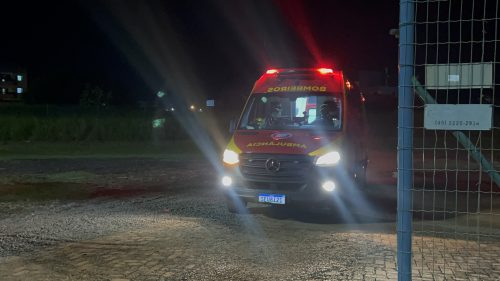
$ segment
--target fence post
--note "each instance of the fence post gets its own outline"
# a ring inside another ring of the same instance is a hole
[[[409,281],[412,277],[412,215],[411,211],[412,205],[412,187],[413,179],[412,175],[413,161],[413,95],[412,79],[413,75],[414,49],[413,45],[414,39],[414,2],[407,0],[400,0],[399,49],[399,67],[398,90],[398,164],[397,197],[397,247],[398,281]]]

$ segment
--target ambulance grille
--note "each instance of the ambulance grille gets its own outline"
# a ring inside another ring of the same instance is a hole
[[[311,171],[313,164],[313,158],[306,155],[296,155],[290,154],[286,155],[278,154],[240,154],[240,170],[246,181],[251,182],[251,185],[260,186],[264,183],[271,184],[287,184],[287,186],[292,186],[296,185],[301,186],[306,183]],[[271,159],[279,162],[279,169],[276,171],[266,168],[266,162],[271,161]],[[261,184],[254,184],[256,183],[263,183]]]

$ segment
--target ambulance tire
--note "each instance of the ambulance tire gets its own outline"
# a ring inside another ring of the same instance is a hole
[[[246,209],[247,203],[247,202],[237,197],[236,198],[232,198],[228,196],[226,196],[226,202],[227,208],[230,213],[240,214],[248,212],[247,211],[247,207]]]

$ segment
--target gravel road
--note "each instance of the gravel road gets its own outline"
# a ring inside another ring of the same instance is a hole
[[[0,280],[396,280],[396,247],[394,202],[372,198],[370,212],[360,207],[346,212],[324,210],[284,209],[250,205],[250,215],[235,215],[227,212],[222,195],[216,187],[216,174],[207,162],[195,159],[180,161],[156,159],[81,159],[77,161],[67,160],[29,160],[0,162],[0,190],[21,185],[30,185],[42,188],[58,184],[63,187],[87,190],[85,198],[26,201],[0,201]],[[472,268],[490,266],[488,275],[479,280],[498,280],[500,269],[496,262],[500,247],[492,242],[482,253],[492,253],[492,262],[463,259],[461,264],[470,264]],[[424,262],[414,268],[414,280],[431,280],[436,277]],[[475,245],[456,239],[448,242],[448,251],[460,252]],[[442,275],[455,280],[460,273],[450,261]],[[423,238],[415,242],[415,248],[440,241],[436,238]],[[416,251],[415,258],[423,261],[427,254]],[[482,272],[470,271],[475,274],[465,278],[481,276]]]
[[[190,192],[194,183],[214,181],[206,171],[211,168],[204,162],[196,161],[172,161],[149,159],[81,159],[77,160],[65,159],[53,160],[24,160],[0,162],[0,188],[4,189],[22,186],[29,186],[37,190],[56,186],[61,189],[74,189],[84,193],[85,197],[78,200],[67,200],[63,198],[39,201],[0,201],[0,258],[30,252],[40,246],[53,245],[62,242],[78,241],[98,237],[119,231],[143,227],[158,220],[159,216],[172,209],[170,204],[177,202],[168,198],[176,198],[172,194]],[[204,192],[208,190],[208,186],[202,188]]]

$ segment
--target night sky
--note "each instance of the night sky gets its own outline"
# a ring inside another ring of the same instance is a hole
[[[86,82],[113,91],[113,104],[128,104],[153,98],[156,91],[163,89],[172,94],[184,96],[189,100],[202,100],[208,97],[226,101],[230,104],[239,104],[251,89],[253,83],[267,67],[306,66],[330,66],[341,68],[354,80],[361,69],[382,71],[386,67],[395,74],[397,67],[397,40],[389,34],[389,29],[398,27],[398,1],[307,1],[281,0],[276,1],[42,1],[12,1],[3,4],[0,20],[2,38],[0,46],[0,69],[20,67],[28,71],[32,102],[76,103]]]

